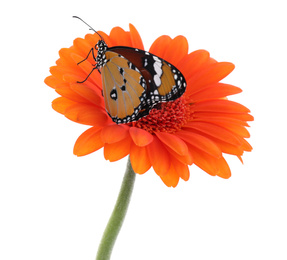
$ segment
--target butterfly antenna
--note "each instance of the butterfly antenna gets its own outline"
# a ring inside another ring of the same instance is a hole
[[[80,20],[87,25],[90,29],[91,30],[93,31],[100,36],[101,40],[104,40],[102,36],[88,24],[82,19],[81,18],[77,16],[73,16],[73,18],[76,18]]]

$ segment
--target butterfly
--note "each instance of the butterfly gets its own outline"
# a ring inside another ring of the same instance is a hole
[[[98,34],[101,38],[93,48],[89,52],[86,58],[78,63],[79,64],[86,61],[91,53],[96,63],[91,71],[85,79],[79,83],[84,83],[94,70],[98,70],[102,78],[102,93],[104,98],[106,111],[115,123],[120,124],[136,121],[149,114],[152,108],[155,108],[158,103],[172,101],[180,97],[185,92],[186,86],[186,82],[182,73],[173,65],[159,57],[146,51],[130,47],[120,46],[108,47],[102,36],[98,33],[90,26],[79,17],[74,16],[82,21],[89,26],[91,30]],[[96,57],[95,50],[97,51]]]

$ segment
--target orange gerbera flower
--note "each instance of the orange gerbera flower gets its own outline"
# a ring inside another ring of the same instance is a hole
[[[155,40],[149,51],[176,66],[183,74],[187,83],[186,92],[178,99],[174,101],[163,103],[159,107],[152,109],[150,113],[136,122],[118,125],[112,121],[106,112],[102,92],[101,75],[95,70],[83,84],[76,81],[84,80],[93,67],[94,61],[90,56],[87,62],[76,65],[85,58],[90,50],[100,39],[97,34],[87,34],[84,39],[80,38],[75,39],[72,47],[60,49],[59,53],[60,57],[50,71],[52,75],[45,78],[45,83],[56,90],[61,96],[53,101],[52,106],[55,110],[75,122],[92,126],[79,137],[74,146],[74,155],[83,156],[98,150],[103,147],[105,160],[115,161],[129,155],[132,167],[136,173],[143,174],[152,167],[167,186],[177,186],[180,177],[186,181],[190,178],[188,165],[195,164],[206,172],[213,176],[217,175],[223,178],[229,178],[231,174],[229,167],[223,156],[223,153],[236,155],[240,160],[244,151],[251,151],[252,148],[245,139],[250,136],[246,129],[247,121],[254,120],[247,108],[240,104],[226,99],[227,96],[239,93],[242,90],[237,87],[219,82],[234,69],[234,64],[227,62],[218,62],[211,58],[206,50],[198,50],[188,54],[188,43],[185,37],[179,36],[173,39],[168,36],[162,36]],[[144,49],[141,38],[134,26],[130,24],[130,31],[126,32],[121,27],[116,27],[111,30],[110,35],[100,32],[108,46],[126,46]]]

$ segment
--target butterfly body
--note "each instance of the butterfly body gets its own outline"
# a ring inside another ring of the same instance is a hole
[[[158,103],[171,101],[177,99],[185,92],[186,86],[186,82],[181,72],[173,65],[155,55],[140,49],[122,46],[117,46],[109,48],[102,38],[91,51],[96,62],[95,68],[102,74],[102,85],[106,111],[115,123],[120,124],[135,121],[149,114],[150,110]],[[97,49],[97,57],[94,56],[94,49]],[[87,79],[92,72],[87,77],[83,82]]]

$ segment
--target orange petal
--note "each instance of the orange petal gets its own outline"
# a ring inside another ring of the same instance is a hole
[[[209,136],[214,137],[225,142],[235,145],[240,145],[240,142],[236,135],[224,128],[211,123],[201,122],[190,122],[186,124],[185,127],[196,130],[200,132]]]
[[[130,34],[132,45],[132,47],[137,48],[143,50],[144,50],[144,46],[141,38],[140,35],[135,27],[131,24],[129,24]]]
[[[250,112],[250,110],[244,106],[238,103],[233,101],[220,99],[219,99],[214,100],[200,101],[191,105],[192,109],[196,111],[201,111],[205,112],[206,111],[213,112],[219,113],[217,112],[226,113],[246,113]]]
[[[102,37],[108,46],[111,47],[113,46],[112,42],[111,37],[104,32],[102,31],[97,31]],[[94,36],[96,34],[95,32]],[[98,41],[97,39],[97,41],[96,44]]]
[[[219,147],[222,152],[237,155],[242,155],[244,150],[245,151],[251,151],[252,148],[245,139],[240,136],[235,134],[228,130],[219,126],[220,127],[213,127],[216,125],[212,125],[208,123],[200,122],[193,122],[186,125],[189,127],[198,131],[203,135],[204,135],[213,141]]]
[[[57,87],[56,90],[57,93],[62,96],[79,103],[88,103],[88,101],[77,93],[71,89],[69,85],[67,86]]]
[[[151,165],[146,147],[140,147],[132,143],[131,148],[130,155],[130,159],[132,167],[135,172],[139,174],[143,174],[144,173],[150,169]]]
[[[228,178],[231,176],[231,172],[229,167],[224,158],[223,157],[217,158],[213,157],[206,153],[197,149],[197,148],[191,146],[188,148],[192,151],[192,155],[194,159],[194,163],[200,168],[209,174],[213,176],[217,175],[220,177],[224,178]]]
[[[59,86],[63,86],[61,85],[66,84],[68,83],[63,83],[63,81],[58,79],[58,78],[52,75],[47,77],[46,77],[44,81],[44,83],[50,87],[54,88],[55,89]]]
[[[132,142],[130,137],[128,137],[116,143],[109,143],[111,144],[105,143],[104,148],[104,155],[105,159],[111,161],[109,162],[113,162],[121,159],[128,155],[130,152],[130,147]]]
[[[95,87],[101,89],[102,83],[102,79],[100,74],[95,68],[94,64],[96,64],[96,62],[94,60],[90,62],[88,60],[82,61],[86,58],[85,56],[81,56],[77,54],[71,54],[71,56],[75,63],[77,63],[82,62],[76,66],[78,66],[77,70],[82,72],[81,74],[77,75],[76,81],[72,83],[76,83],[78,81],[83,81],[87,78],[88,83],[89,82],[93,83]],[[89,75],[88,79],[87,77]]]
[[[210,53],[204,50],[198,50],[189,54],[182,59],[178,65],[178,69],[182,72],[186,80],[187,80],[191,77],[200,69],[205,65],[210,58]],[[188,87],[187,91],[189,89]]]
[[[81,84],[80,83],[70,84],[71,89],[82,97],[86,99],[88,101],[98,106],[100,106],[104,107],[104,102],[103,98],[101,94],[101,91],[97,88],[92,89],[86,85],[86,82]]]
[[[88,125],[95,126],[103,126],[107,124],[109,118],[105,111],[96,107],[92,105],[80,104],[79,103],[74,105],[67,108],[65,112],[65,116],[69,119],[75,122]]]
[[[87,42],[90,46],[95,47],[95,46],[100,39],[100,36],[96,33],[92,34],[86,34],[85,37],[85,41],[87,41]],[[98,31],[99,34],[104,38],[106,43],[108,44],[109,39],[109,35],[108,37],[104,32]]]
[[[222,155],[222,154],[221,150],[217,147],[215,143],[209,139],[199,134],[194,133],[190,131],[184,130],[182,130],[177,132],[177,136],[178,136],[186,142],[200,150],[216,158],[220,158]]]
[[[196,101],[208,99],[221,98],[231,95],[237,94],[243,91],[240,88],[230,85],[222,83],[217,83],[215,84],[207,86],[209,87],[204,88],[200,91],[196,93],[190,95],[190,99],[191,97],[192,101]]]
[[[231,172],[229,166],[224,158],[222,157],[223,158],[218,159],[216,163],[217,163],[218,169],[217,173],[215,174],[218,176],[222,178],[223,178],[227,179],[231,177]]]
[[[153,141],[153,136],[151,134],[144,130],[139,128],[133,127],[132,126],[129,130],[130,135],[132,139],[137,146],[145,146],[149,144]]]
[[[234,112],[229,113],[225,111],[226,112],[214,111],[198,111],[194,110],[194,114],[193,115],[194,119],[199,120],[217,119],[232,120],[237,120],[242,122],[242,124],[246,122],[247,121],[253,121],[254,119],[252,115],[245,113],[232,113]],[[191,105],[194,106],[194,105],[195,104]]]
[[[156,136],[154,136],[153,141],[147,147],[148,155],[151,163],[155,171],[159,176],[163,176],[166,175],[170,167],[170,155],[161,142]]]
[[[222,120],[210,119],[212,120],[206,120],[206,122],[210,122],[216,124],[225,128],[229,130],[237,135],[238,135],[244,138],[248,138],[250,137],[250,133],[248,131],[245,127],[238,123],[233,123],[237,121],[235,119],[234,121],[230,120],[229,122]],[[242,122],[244,123],[248,126],[246,122]],[[238,119],[237,122],[239,121],[240,122]]]
[[[177,153],[173,150],[171,149],[167,146],[165,146],[165,147],[172,157],[176,158],[177,160],[186,165],[189,165],[193,164],[193,159],[190,151],[188,149],[188,153],[186,155],[182,156]]]
[[[220,115],[216,117],[215,116],[207,118],[206,116],[202,118],[198,117],[199,118],[194,118],[194,121],[200,121],[209,122],[220,125],[225,127],[231,124],[234,125],[245,126],[249,126],[246,121],[243,121],[235,118],[235,119],[230,117],[224,118],[226,117],[221,117]]]
[[[187,84],[191,86],[190,90],[193,91],[188,93],[189,94],[199,91],[201,88],[218,82],[232,72],[232,71],[235,67],[232,63],[226,62],[218,62],[214,63],[209,65],[209,66],[202,70],[198,72],[191,78],[187,80]]]
[[[245,139],[240,137],[241,139],[242,146],[241,147],[246,151],[250,151],[248,152],[252,151],[253,148],[252,147]]]
[[[162,176],[161,174],[160,177],[165,184],[166,186],[171,187],[176,187],[179,181],[179,176],[176,171],[176,170],[173,166],[172,164],[168,171],[168,173]]]
[[[95,44],[91,44],[85,39],[81,38],[77,38],[73,41],[73,45],[75,49],[75,53],[86,58],[91,49],[95,47]],[[93,56],[91,55],[90,54],[87,60],[91,63],[93,63],[95,62]],[[95,57],[96,55],[97,50],[94,49],[95,53]]]
[[[131,46],[132,44],[131,40],[128,33],[125,31],[120,27],[113,27],[110,33],[110,38],[113,46]]]
[[[189,149],[191,150],[193,158],[194,158],[194,163],[200,168],[207,173],[213,176],[215,176],[217,171],[217,168],[215,163],[214,157],[209,155],[206,153],[191,146]]]
[[[155,40],[150,48],[149,52],[162,58],[164,55],[168,46],[172,40],[169,36],[165,35],[159,37]]]
[[[114,123],[112,124],[107,126],[102,129],[102,133],[101,136],[104,143],[110,143],[108,144],[115,143],[116,143],[128,137],[128,127],[123,125],[118,125]]]
[[[213,140],[223,153],[230,154],[234,155],[239,156],[243,155],[244,149],[243,150],[242,145],[236,145],[228,143],[218,139],[215,139],[211,137],[212,141]]]
[[[183,36],[177,36],[169,43],[163,57],[162,58],[176,66],[177,66],[178,62],[185,56],[187,55],[188,51],[188,44],[187,39]]]
[[[80,135],[76,142],[74,146],[74,154],[78,156],[83,156],[91,153],[103,147],[104,143],[102,142],[101,135],[101,128],[97,127],[92,127]]]
[[[62,83],[63,83],[63,74],[67,72],[67,70],[65,71],[61,70],[61,67],[59,66],[51,66],[50,69],[50,73]]]
[[[72,83],[73,84],[79,82],[77,81],[83,77],[80,77],[76,74],[66,74],[64,75],[63,76],[63,81],[68,83]]]
[[[72,69],[77,69],[77,65],[73,59],[71,57],[72,52],[71,48],[61,48],[59,52],[60,59],[55,63],[58,65],[62,65],[60,66],[66,67],[66,66],[71,68]]]
[[[187,146],[183,140],[173,134],[162,132],[157,132],[155,133],[159,140],[161,141],[170,148],[177,153],[182,156],[186,155],[188,154],[188,150]]]
[[[59,65],[58,66],[54,66],[50,67],[50,73],[58,79],[63,83],[67,82],[64,79],[64,75],[69,74],[73,75],[77,78],[85,77],[84,76],[84,74],[82,70],[79,70],[79,67],[75,68],[67,66],[63,66]],[[70,55],[74,55],[76,54],[72,54]]]
[[[172,164],[179,177],[183,179],[184,181],[188,181],[190,176],[189,169],[187,165],[182,163],[176,159],[174,158],[172,158]]]
[[[77,103],[71,100],[64,97],[59,97],[54,100],[53,100],[52,104],[52,108],[56,111],[64,115],[66,111],[66,109],[76,104],[77,104]]]

